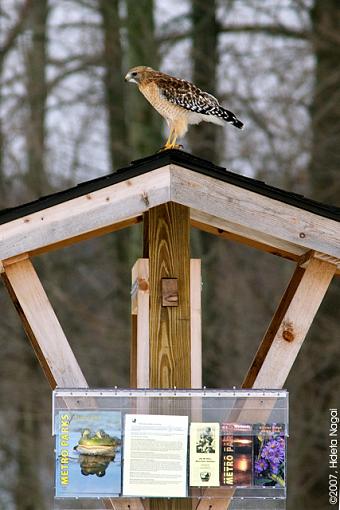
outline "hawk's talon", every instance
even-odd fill
[[[179,149],[177,150],[183,149],[183,145],[179,144],[170,144],[166,143],[165,145],[158,150],[158,152],[161,152],[166,150],[175,149]]]

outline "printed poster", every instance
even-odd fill
[[[96,410],[80,411],[67,410],[56,412],[56,498],[86,498],[108,496],[118,496],[121,492],[121,413],[117,411],[106,411]]]

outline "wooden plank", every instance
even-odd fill
[[[261,367],[269,351],[283,321],[284,317],[291,302],[294,297],[305,271],[303,268],[297,265],[293,275],[270,324],[262,340],[258,350],[243,382],[242,387],[245,388],[252,388]]]
[[[191,387],[191,369],[190,320],[190,270],[189,247],[189,210],[185,207],[171,202],[149,210],[149,234],[148,238],[149,248],[150,292],[150,388],[180,388]],[[161,307],[161,278],[178,278],[179,303],[178,307]],[[191,510],[193,502],[189,499],[180,499],[176,498],[169,500],[155,498],[150,501],[150,510]]]
[[[2,277],[21,320],[26,333],[31,343],[51,388],[60,387],[87,387],[87,382],[78,364],[61,327],[45,292],[29,258],[10,264],[3,263],[5,271]]]
[[[59,242],[30,251],[28,255],[33,256],[41,255],[41,254],[70,246],[79,242],[102,236],[111,233],[121,230],[128,227],[136,225],[142,221],[142,216],[138,216],[118,223],[94,230],[85,233],[71,238],[65,239]]]
[[[294,273],[290,287],[296,286],[295,294],[288,288],[273,320],[245,379],[243,387],[249,386],[252,381],[252,388],[282,388],[297,356],[314,318],[327,290],[336,271],[336,266],[328,262],[313,258],[309,263],[302,276],[298,270]]]
[[[283,258],[294,261],[299,261],[299,254],[291,253],[279,248],[242,236],[238,234],[233,233],[214,226],[202,223],[192,218],[191,221],[191,226],[198,229],[212,234],[218,237],[229,240],[238,242],[246,245],[252,248],[260,250]]]
[[[190,307],[191,341],[191,388],[202,388],[202,320],[201,297],[202,284],[201,269],[201,259],[190,259]]]
[[[226,231],[231,232],[297,255],[303,255],[309,248],[335,257],[340,258],[340,222],[326,218],[267,197],[175,165],[171,165],[171,200],[191,208],[191,218],[205,224],[209,224]]]
[[[149,387],[149,259],[138,259],[134,265],[132,271],[132,293],[131,298],[132,306],[133,334],[131,352],[130,383],[132,387],[145,388]]]
[[[18,219],[11,221],[0,226],[0,259],[3,260],[21,253],[38,253],[65,241],[74,239],[76,240],[89,233],[101,229],[139,217],[151,207],[161,204],[170,200],[170,168],[166,166],[150,172],[99,190]]]

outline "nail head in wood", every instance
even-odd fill
[[[178,306],[179,302],[178,289],[178,278],[162,278],[161,282],[162,284],[162,306],[168,307],[169,306]]]

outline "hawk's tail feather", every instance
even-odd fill
[[[230,123],[236,127],[240,129],[243,129],[244,125],[235,115],[235,114],[228,110],[222,107],[219,107],[219,109],[218,116],[222,118],[225,121]]]

